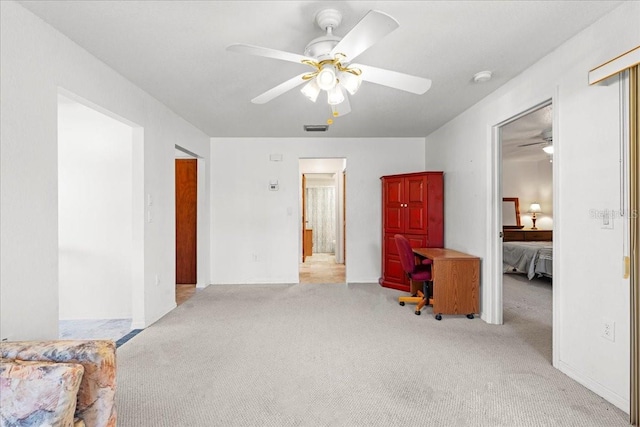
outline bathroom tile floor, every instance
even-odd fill
[[[110,339],[116,341],[131,332],[131,319],[82,319],[78,320],[59,320],[59,339]]]
[[[340,264],[336,263],[335,255],[331,253],[314,253],[313,255],[306,258],[305,262],[299,264],[299,280],[301,284],[345,283],[345,264]]]

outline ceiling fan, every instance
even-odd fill
[[[316,23],[326,34],[313,40],[307,44],[303,55],[268,48],[245,44],[233,44],[227,47],[228,51],[260,56],[308,65],[312,70],[296,76],[263,93],[250,101],[256,104],[263,104],[305,83],[301,92],[314,103],[322,91],[326,92],[327,102],[331,108],[333,118],[350,113],[349,95],[353,95],[359,90],[362,80],[417,94],[423,94],[431,87],[431,80],[394,71],[353,63],[355,58],[395,29],[399,27],[399,23],[392,17],[380,11],[371,10],[342,38],[334,35],[333,30],[341,24],[342,14],[334,9],[324,9],[316,15]]]
[[[553,142],[552,129],[546,129],[540,134],[535,138],[541,138],[541,140],[533,142],[518,145],[518,147],[525,147],[529,146],[545,144],[543,150],[548,154],[553,154]]]

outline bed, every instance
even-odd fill
[[[509,242],[503,242],[503,273],[517,273],[526,274],[529,280],[535,277],[545,277],[552,278],[552,262],[553,258],[552,253],[552,241],[511,241]]]

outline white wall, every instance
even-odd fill
[[[503,160],[502,167],[502,181],[503,197],[519,197],[521,224],[526,228],[531,228],[533,224],[531,218],[531,214],[526,212],[532,203],[540,203],[542,212],[537,215],[536,228],[541,229],[553,229],[553,176],[552,163],[548,160],[527,161],[523,160]]]
[[[211,142],[212,172],[212,231],[211,254],[212,283],[299,283],[298,268],[300,256],[300,212],[299,207],[300,179],[299,158],[345,158],[348,166],[346,212],[346,281],[351,282],[364,282],[377,283],[380,276],[381,260],[381,186],[379,178],[383,175],[424,170],[424,138],[368,138],[364,139],[312,138],[213,138]],[[273,178],[279,181],[279,191],[269,191],[268,184]],[[270,153],[283,154],[283,160],[275,163],[269,160]]]
[[[0,225],[0,338],[15,339],[49,339],[58,337],[58,255],[57,98],[60,87],[91,102],[98,110],[118,116],[136,128],[133,139],[140,138],[139,144],[134,144],[134,157],[139,149],[144,165],[143,193],[151,196],[153,203],[149,206],[138,197],[134,202],[135,219],[140,220],[146,209],[152,218],[134,238],[142,241],[144,250],[133,255],[140,258],[144,268],[133,273],[142,283],[134,291],[134,301],[143,305],[139,319],[134,319],[135,327],[143,327],[160,318],[175,306],[175,247],[174,148],[177,144],[209,160],[209,138],[159,102],[41,20],[12,1],[1,1],[0,6],[0,61],[2,68],[0,75],[0,136],[1,140]],[[209,231],[205,226],[198,238],[207,241]],[[160,284],[154,283],[156,274]]]
[[[132,168],[133,128],[80,104],[61,97],[58,113],[58,122],[59,262],[59,319],[99,319],[132,317],[132,227],[133,209],[132,205],[133,179]]]
[[[619,91],[617,82],[592,88],[587,85],[587,74],[590,69],[640,44],[640,2],[627,2],[573,38],[488,97],[427,137],[427,168],[445,170],[446,245],[483,257],[482,292],[484,307],[490,286],[489,275],[491,262],[487,242],[491,239],[484,224],[490,224],[488,216],[493,206],[490,161],[492,157],[490,128],[553,97],[554,108],[554,174],[556,178],[554,193],[554,366],[626,411],[629,407],[629,282],[622,279],[623,233],[621,219],[615,220],[614,230],[602,229],[599,221],[591,215],[593,211],[619,206],[620,183],[618,143],[620,134]],[[615,343],[600,337],[602,317],[615,321]],[[475,221],[461,220],[472,211]]]

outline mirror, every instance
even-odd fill
[[[503,229],[522,229],[523,227],[520,221],[519,202],[519,198],[503,198],[502,209],[502,215]]]

